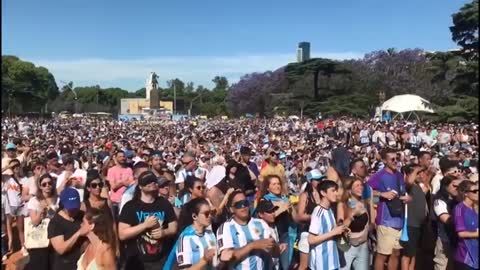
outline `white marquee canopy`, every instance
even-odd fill
[[[400,113],[419,111],[428,112],[433,113],[434,111],[431,107],[430,102],[420,96],[408,94],[398,95],[391,98],[383,103],[381,107],[382,111],[390,111]]]

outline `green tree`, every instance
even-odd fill
[[[456,13],[452,15],[453,24],[450,28],[452,35],[452,40],[462,47],[462,52],[467,60],[478,60],[478,50],[479,42],[478,44],[479,26],[479,9],[478,0],[473,0],[472,2],[466,4]]]
[[[212,80],[215,84],[215,88],[214,86],[213,91],[227,91],[228,87],[229,87],[229,83],[226,77],[222,76],[215,76],[213,80]]]
[[[17,56],[2,56],[2,108],[8,110],[10,106],[16,105],[14,111],[19,113],[29,111],[37,112],[45,110],[45,106],[50,99],[54,99],[59,93],[58,87],[52,74],[45,67],[37,67],[32,63],[20,60]]]

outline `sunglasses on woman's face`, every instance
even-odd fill
[[[479,190],[477,189],[472,189],[474,190],[470,190],[467,192],[472,193],[478,193]]]
[[[204,186],[196,186],[195,189],[200,190],[204,190],[207,188]]]
[[[41,187],[47,187],[47,186],[51,187],[52,186],[52,182],[43,182],[42,184],[41,182]]]
[[[102,188],[104,187],[104,183],[100,182],[98,183],[91,183],[90,186],[92,189],[101,188]]]
[[[171,184],[167,183],[165,184],[161,185],[158,187],[161,189],[171,186],[169,185]]]
[[[215,213],[212,211],[207,211],[199,214],[203,214],[206,218],[209,218],[211,214],[212,215]]]
[[[245,199],[245,200],[238,201],[232,204],[235,209],[240,209],[245,208],[250,206],[250,202],[249,201]]]

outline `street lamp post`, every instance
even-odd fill
[[[191,112],[193,105],[193,101],[194,101],[200,97],[201,97],[201,93],[198,95],[190,101],[190,106],[188,112],[188,118],[191,118]]]
[[[173,81],[173,90],[174,98],[173,111],[173,115],[177,114],[176,113],[176,88],[175,81]]]

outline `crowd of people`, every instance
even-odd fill
[[[443,124],[398,120],[386,123],[349,118],[315,120],[271,119],[197,120],[148,122],[90,118],[72,119],[11,118],[2,117],[2,214],[2,261],[14,252],[15,241],[19,242],[19,252],[29,259],[25,269],[137,269],[308,269],[403,270],[424,269],[478,269],[479,236],[478,223],[478,124]]]

